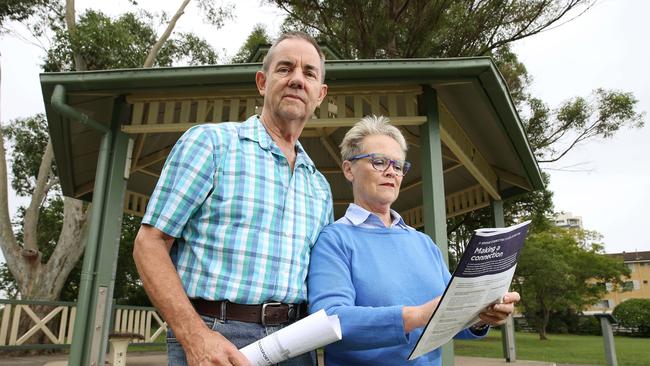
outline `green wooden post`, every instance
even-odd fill
[[[86,248],[97,254],[90,256],[84,255],[84,273],[86,285],[80,287],[78,306],[81,311],[77,315],[69,360],[69,365],[85,365],[96,366],[104,364],[112,304],[115,272],[119,247],[125,190],[128,173],[127,161],[130,153],[130,145],[128,136],[118,130],[125,105],[123,98],[115,101],[111,132],[105,134],[102,140],[102,146],[108,148],[101,150],[93,195],[93,204],[90,227]]]
[[[437,95],[436,91],[429,86],[423,86],[423,93],[418,104],[420,108],[420,114],[424,113],[427,117],[427,122],[420,127],[420,133],[422,170],[423,217],[425,233],[431,237],[441,250],[444,259],[448,266],[448,248],[446,228],[446,220],[445,197],[442,158],[442,144],[440,130]],[[442,347],[442,360],[444,366],[454,366],[453,340]]]
[[[511,315],[501,328],[502,342],[503,355],[507,363],[508,362],[516,362],[516,349],[515,344],[514,321]],[[494,227],[505,227],[504,213],[503,208],[503,200],[492,200],[491,204]]]

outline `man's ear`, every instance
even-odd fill
[[[345,177],[349,182],[353,182],[354,178],[351,169],[352,166],[350,161],[346,160],[342,162],[342,169]]]
[[[261,96],[265,95],[266,80],[266,76],[264,72],[262,71],[257,71],[255,77],[256,84],[258,91]]]
[[[327,94],[328,89],[328,85],[326,84],[322,84],[320,90],[318,104],[320,105]]]

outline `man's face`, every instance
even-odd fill
[[[315,47],[303,39],[285,39],[276,46],[272,55],[272,59],[267,73],[259,71],[256,75],[256,82],[260,93],[264,98],[263,117],[268,117],[278,121],[290,121],[299,120],[304,122],[311,117],[315,109],[323,100],[327,91],[327,86],[321,82],[322,72],[320,59]]]

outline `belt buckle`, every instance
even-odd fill
[[[261,323],[264,327],[265,326],[267,325],[265,319],[266,312],[266,308],[270,306],[280,306],[283,304],[279,302],[267,302],[269,303],[264,303],[262,304],[261,315]]]

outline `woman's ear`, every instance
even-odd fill
[[[342,169],[345,177],[349,182],[353,182],[354,178],[352,171],[352,164],[350,161],[346,160],[344,160],[342,165]]]

